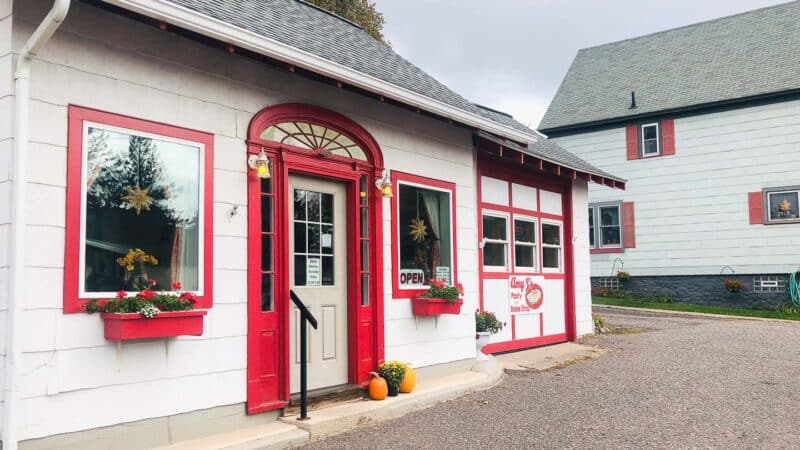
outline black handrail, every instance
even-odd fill
[[[300,358],[301,410],[300,416],[297,420],[307,420],[307,350],[307,335],[306,322],[310,323],[313,328],[317,330],[318,324],[316,319],[292,289],[290,291],[290,299],[299,310],[301,314],[300,327]]]

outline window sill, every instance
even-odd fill
[[[624,252],[624,248],[620,247],[614,247],[612,248],[590,248],[590,254],[603,254],[618,253],[622,253]]]

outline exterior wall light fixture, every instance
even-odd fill
[[[248,158],[248,166],[255,171],[257,177],[263,179],[267,179],[271,178],[269,159],[266,154],[263,147],[258,155],[250,155]]]
[[[384,170],[381,177],[375,181],[375,185],[378,190],[380,190],[383,198],[390,198],[393,196],[391,179],[390,179],[388,170]]]

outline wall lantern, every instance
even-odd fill
[[[267,179],[271,178],[271,174],[269,164],[269,159],[266,154],[263,147],[258,155],[250,155],[248,158],[248,166],[255,171],[257,177],[263,179]]]
[[[376,180],[375,185],[378,190],[380,190],[383,198],[390,198],[393,196],[391,179],[390,179],[388,171],[384,169],[382,176]]]

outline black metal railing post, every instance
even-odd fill
[[[298,297],[293,290],[290,290],[290,298],[294,304],[300,311],[301,315],[300,326],[300,379],[301,389],[300,393],[301,403],[300,416],[297,420],[308,420],[307,411],[307,327],[306,322],[310,323],[313,328],[317,329],[318,324],[316,319]]]

